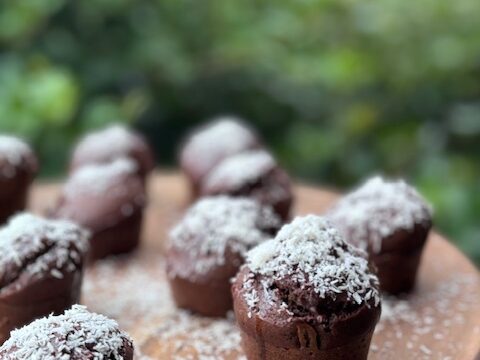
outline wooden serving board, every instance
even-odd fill
[[[83,292],[83,302],[92,310],[116,319],[135,341],[137,359],[244,359],[240,345],[240,337],[233,319],[206,319],[176,309],[171,299],[168,284],[165,277],[163,256],[166,237],[170,228],[181,216],[188,204],[188,191],[184,180],[180,175],[159,173],[151,177],[149,184],[149,204],[144,224],[143,242],[139,250],[133,254],[123,257],[107,259],[86,271]],[[374,333],[369,359],[474,359],[479,356],[480,342],[480,276],[475,267],[454,247],[440,235],[433,233],[429,238],[423,258],[415,291],[410,295],[398,298],[384,298],[382,302],[382,317]],[[296,214],[321,213],[338,198],[334,193],[306,186],[296,186]],[[42,213],[57,199],[59,184],[37,184],[33,190],[31,206],[34,212]]]

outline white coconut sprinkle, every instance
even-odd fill
[[[200,129],[191,136],[183,150],[181,157],[183,165],[193,157],[197,161],[201,161],[205,168],[205,171],[209,171],[217,162],[223,158],[250,148],[256,141],[256,135],[247,127],[243,123],[243,121],[233,117],[220,117]]]
[[[39,276],[53,266],[50,272],[51,276],[58,278],[63,276],[61,271],[73,271],[77,268],[79,261],[84,255],[88,248],[88,232],[71,222],[62,220],[49,220],[27,213],[22,213],[12,218],[6,226],[0,230],[0,274],[0,278],[5,282],[13,281],[23,269],[21,268],[23,264],[29,264],[25,270],[32,275]],[[18,269],[6,271],[5,264],[17,264]],[[32,263],[32,256],[37,257]]]
[[[358,304],[367,303],[373,298],[375,306],[379,305],[378,278],[370,272],[364,252],[346,243],[336,230],[325,218],[312,215],[304,217],[298,217],[290,224],[285,225],[273,240],[261,244],[247,253],[246,265],[254,275],[262,275],[262,287],[267,290],[273,282],[288,277],[294,277],[300,286],[310,284],[321,299],[330,296],[335,298],[336,294],[345,293],[349,299]],[[253,287],[245,281],[244,285],[246,301],[252,297],[251,291]],[[251,306],[255,307],[255,302],[249,301]]]
[[[369,243],[376,254],[382,250],[382,240],[400,229],[412,230],[416,224],[423,224],[431,222],[432,208],[421,196],[418,192],[402,180],[394,181],[388,181],[378,176],[369,180],[356,190],[342,198],[331,210],[327,215],[331,220],[347,238],[351,242],[365,250]]]
[[[215,321],[208,319],[193,316],[188,313],[181,311],[162,322],[162,323],[155,332],[155,338],[159,340],[162,344],[168,343],[174,350],[171,355],[175,360],[186,359],[215,360],[233,357],[239,360],[246,360],[245,356],[240,354],[240,346],[241,338],[234,322],[230,319],[219,319]],[[192,357],[194,353],[196,357]]]
[[[114,191],[121,191],[121,189],[112,189],[112,185],[116,185],[122,187],[122,180],[125,176],[134,175],[137,169],[137,163],[127,158],[119,158],[107,164],[91,164],[83,166],[74,172],[64,187],[64,193],[66,197],[71,197],[84,194],[95,195],[107,194],[114,195]]]
[[[223,265],[225,261],[225,253],[228,247],[232,252],[244,255],[250,248],[271,238],[266,231],[273,228],[280,228],[281,220],[273,212],[271,208],[259,205],[255,200],[244,198],[234,198],[223,196],[202,199],[192,206],[181,221],[170,233],[170,246],[181,251],[188,251],[190,256],[195,262],[195,266],[175,269],[171,275],[179,275],[183,277],[192,276],[205,273],[215,266]],[[194,267],[194,273],[190,272]]]
[[[122,125],[116,124],[88,135],[78,144],[75,150],[75,154],[81,154],[88,157],[90,155],[105,158],[113,158],[127,156],[134,146],[135,144],[135,136],[129,129]]]
[[[0,348],[1,359],[12,360],[53,360],[82,359],[103,360],[108,359],[123,360],[122,349],[127,344],[133,343],[126,333],[120,332],[117,322],[101,315],[89,312],[85,306],[75,305],[71,309],[66,311],[63,315],[51,316],[37,320],[26,326],[11,333],[11,337]]]
[[[13,178],[16,173],[16,168],[20,166],[26,157],[30,155],[32,151],[28,144],[22,140],[16,137],[7,135],[0,135],[0,161],[2,160],[6,161],[0,175],[6,178]]]
[[[216,166],[206,178],[204,186],[205,189],[214,189],[223,185],[226,184],[232,189],[237,189],[242,186],[258,179],[276,166],[276,163],[273,157],[268,152],[261,150],[254,151],[250,151],[238,154],[225,159]]]
[[[23,157],[29,155],[31,151],[30,147],[25,142],[20,139],[13,136],[5,135],[0,135],[0,158],[5,158],[10,164],[14,166],[18,166],[22,161]]]

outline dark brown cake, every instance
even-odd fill
[[[232,301],[230,289],[230,280],[237,272],[244,260],[244,254],[252,247],[271,238],[281,225],[280,219],[276,216],[270,208],[261,206],[255,200],[244,198],[231,198],[223,196],[201,199],[190,208],[184,217],[175,228],[171,231],[169,248],[167,258],[167,272],[174,299],[179,307],[188,309],[207,316],[224,316],[232,307]]]
[[[153,153],[145,139],[139,133],[120,125],[114,125],[90,134],[83,138],[77,145],[73,152],[70,169],[73,171],[85,165],[92,164],[100,164],[109,163],[119,158],[130,158],[137,162],[137,170],[139,175],[144,179],[153,169],[155,165]]]
[[[232,287],[235,315],[242,334],[242,345],[249,360],[272,360],[276,359],[295,360],[313,359],[318,360],[367,359],[371,337],[381,312],[377,278],[370,270],[364,252],[344,242],[338,232],[323,218],[310,215],[295,220],[281,229],[275,239],[261,244],[247,253],[246,263],[241,269]]]
[[[20,139],[10,136],[0,135],[0,224],[5,223],[9,217],[19,211],[24,210],[27,202],[28,189],[38,169],[38,164],[36,156],[28,145]]]
[[[121,158],[109,164],[94,164],[82,167],[72,174],[65,184],[61,197],[56,207],[52,212],[53,217],[70,219],[83,226],[91,231],[89,259],[93,260],[103,258],[109,255],[129,252],[139,245],[141,227],[145,202],[145,191],[141,180],[136,173],[136,163],[129,159]]]
[[[9,337],[10,331],[26,324],[37,318],[53,313],[60,313],[79,301],[82,278],[83,260],[88,247],[87,233],[75,224],[65,221],[48,220],[26,213],[21,213],[11,219],[7,226],[0,230],[0,344]]]
[[[222,194],[232,196],[252,197],[262,204],[271,206],[278,215],[285,221],[289,219],[293,198],[290,180],[286,172],[278,166],[273,157],[267,152],[263,150],[255,150],[232,156],[219,163],[209,174],[202,184],[201,191],[201,196],[209,196]]]
[[[249,150],[261,147],[258,136],[247,126],[241,120],[231,117],[221,117],[195,130],[188,138],[182,148],[180,156],[180,162],[182,170],[190,181],[193,198],[197,197],[203,180],[216,165],[227,157]]]
[[[342,199],[331,209],[328,216],[343,234],[347,241],[367,251],[371,261],[377,268],[381,289],[389,293],[394,294],[410,291],[414,286],[421,255],[432,224],[431,208],[415,190],[403,181],[387,181],[379,177],[368,180],[365,184]]]
[[[75,305],[63,314],[39,319],[24,327],[12,332],[10,339],[0,347],[0,358],[6,360],[95,360],[99,359],[112,360],[132,360],[134,351],[133,342],[127,334],[119,330],[117,322],[101,315],[89,312],[84,306]]]

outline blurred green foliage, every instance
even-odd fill
[[[346,0],[302,0],[290,1],[100,0],[78,1],[54,0],[4,0],[0,4],[0,130],[24,135],[32,142],[41,156],[44,175],[57,175],[64,169],[72,142],[81,134],[110,122],[121,120],[133,123],[150,138],[163,164],[173,164],[177,143],[189,127],[213,115],[224,113],[236,113],[252,121],[276,152],[284,165],[300,178],[346,188],[375,172],[408,177],[435,206],[437,226],[480,263],[480,34],[480,0],[428,0],[413,3],[401,0],[364,1]]]

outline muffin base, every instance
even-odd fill
[[[143,218],[143,209],[138,209],[130,216],[122,220],[113,226],[97,232],[93,232],[90,241],[90,249],[88,257],[89,262],[104,258],[111,255],[126,253],[130,252],[136,248],[139,245],[141,232],[141,226]]]
[[[398,253],[371,254],[369,259],[373,262],[377,268],[377,274],[379,278],[381,290],[393,295],[410,292],[415,287],[416,276],[421,259],[423,248],[422,246],[410,252]]]
[[[233,307],[233,302],[230,290],[230,284],[228,278],[223,281],[211,281],[204,283],[193,282],[183,278],[176,277],[169,280],[173,298],[178,307],[193,311],[204,316],[215,317],[224,317]]]
[[[75,304],[79,302],[83,274],[81,270],[78,270],[73,273],[64,273],[62,279],[53,278],[49,277],[35,281],[33,284],[27,284],[24,288],[8,290],[4,289],[0,293],[0,345],[10,337],[10,331],[28,324],[32,321],[52,313],[58,315]]]
[[[310,346],[295,348],[286,348],[276,346],[265,341],[265,339],[256,338],[241,330],[242,346],[248,360],[301,360],[305,359],[324,360],[367,360],[371,339],[373,335],[373,331],[364,334],[358,337],[358,339],[343,346],[329,349],[321,350],[314,346]]]

